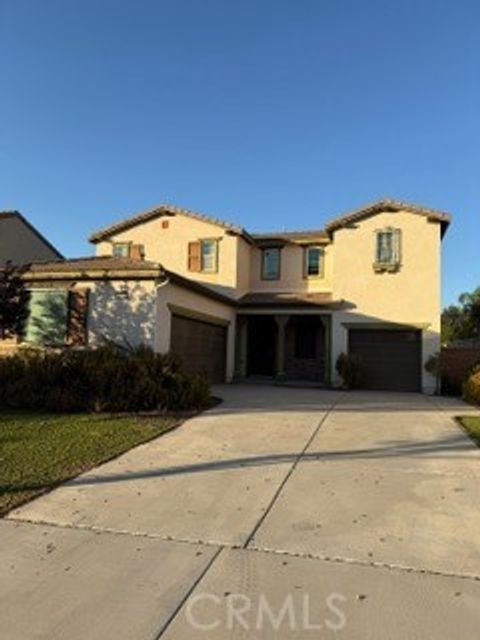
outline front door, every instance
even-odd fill
[[[263,315],[249,316],[247,329],[248,333],[247,352],[247,375],[251,376],[253,375],[273,377],[275,373],[275,351],[277,329],[277,325],[273,316]]]

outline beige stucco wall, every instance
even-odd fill
[[[0,264],[4,264],[7,260],[11,260],[15,264],[22,264],[30,262],[39,261],[55,260],[59,259],[58,255],[46,244],[19,218],[15,216],[0,218]]]
[[[232,381],[234,369],[235,337],[235,320],[236,314],[234,309],[228,305],[208,298],[178,286],[169,283],[158,286],[156,304],[156,323],[155,350],[162,353],[166,353],[170,350],[171,328],[171,320],[173,312],[227,326],[226,382]]]
[[[262,263],[262,250],[254,247],[251,251],[250,284],[251,291],[275,291],[290,292],[294,291],[305,292],[323,292],[330,291],[332,287],[332,245],[321,246],[324,250],[324,270],[321,277],[304,277],[305,251],[304,247],[297,245],[286,245],[281,250],[280,278],[276,280],[265,280],[261,279]]]
[[[253,247],[242,238],[239,238],[237,248],[237,293],[236,297],[243,295],[250,290],[250,285],[251,265],[252,255],[255,250]]]
[[[154,281],[117,281],[89,283],[90,293],[89,301],[88,340],[89,346],[99,346],[107,340],[120,344],[136,346],[144,344],[154,348],[155,344],[155,315],[156,285]]]
[[[229,235],[222,227],[186,216],[178,215],[154,219],[112,236],[112,241],[117,242],[128,242],[145,245],[145,259],[160,262],[164,267],[191,279],[210,286],[216,290],[228,295],[235,296],[239,277],[239,270],[237,266],[237,254],[239,243],[247,244],[236,236]],[[218,272],[214,273],[192,272],[188,270],[188,244],[193,241],[214,238],[219,239],[218,248]],[[96,245],[96,255],[112,255],[112,242],[107,242],[101,242]],[[168,228],[163,228],[162,223],[168,220]],[[245,247],[241,248],[245,254]]]
[[[440,252],[441,248],[440,225],[428,221],[426,217],[406,212],[386,212],[368,218],[351,227],[338,230],[334,234],[333,277],[333,299],[342,299],[353,306],[349,311],[333,313],[333,362],[342,351],[347,351],[347,331],[344,323],[399,323],[421,327],[423,331],[423,361],[440,349],[440,315],[441,311],[440,288]],[[402,230],[402,257],[400,270],[395,273],[375,273],[373,266],[375,251],[375,230],[390,226]],[[423,386],[425,391],[434,391],[434,379],[423,371]]]

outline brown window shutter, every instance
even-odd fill
[[[134,260],[143,260],[144,258],[144,245],[140,244],[132,244],[130,247],[130,258]]]
[[[73,290],[69,291],[68,306],[67,333],[67,344],[73,346],[85,346],[87,343],[87,327],[88,313],[89,289],[82,289],[80,290]]]
[[[188,243],[188,271],[199,272],[201,269],[201,243],[202,242],[198,241]]]

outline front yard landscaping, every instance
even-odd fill
[[[58,414],[13,412],[0,414],[0,515],[4,515],[10,509],[72,477],[122,453],[134,446],[158,436],[178,423],[178,419],[171,417],[148,417],[76,414]]]
[[[459,418],[459,422],[478,446],[480,447],[480,416],[466,416]]]

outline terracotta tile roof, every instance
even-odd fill
[[[160,217],[165,216],[182,215],[218,226],[232,233],[242,236],[251,241],[249,234],[240,226],[203,214],[183,208],[167,204],[161,204],[149,210],[137,214],[94,232],[89,239],[93,244],[109,238],[113,235],[154,219]]]
[[[254,293],[247,293],[237,301],[240,307],[283,306],[322,307],[335,308],[342,305],[344,301],[334,300],[330,293],[311,293],[281,292],[277,293],[269,292],[258,292]]]
[[[89,239],[93,244],[108,239],[113,235],[162,216],[183,215],[218,226],[236,235],[240,235],[249,242],[261,246],[273,242],[290,242],[299,244],[313,242],[328,242],[333,231],[382,211],[399,211],[403,210],[426,216],[430,220],[439,222],[442,226],[442,236],[450,222],[449,214],[424,206],[393,199],[385,198],[355,209],[329,221],[324,229],[308,230],[278,231],[250,234],[243,227],[217,218],[187,209],[168,204],[162,204],[149,210],[137,214],[94,232]]]
[[[86,257],[57,261],[52,261],[31,263],[24,275],[27,280],[32,279],[52,279],[66,277],[81,278],[91,274],[92,279],[106,277],[114,273],[119,274],[137,274],[146,277],[153,277],[162,275],[162,268],[160,264],[155,262],[125,258],[119,258],[106,256],[104,257]]]
[[[66,271],[79,270],[99,271],[110,270],[149,270],[161,268],[160,264],[152,261],[136,260],[128,258],[123,258],[107,256],[99,256],[97,257],[83,257],[58,261],[38,262],[30,264],[30,271],[35,272]]]
[[[297,243],[299,244],[313,242],[328,242],[330,239],[328,234],[323,230],[299,230],[295,231],[283,231],[263,233],[253,233],[251,236],[255,242],[255,243],[259,245],[271,243],[277,241],[289,243]]]
[[[38,263],[32,263],[24,274],[24,278],[28,281],[53,281],[65,279],[86,280],[92,281],[101,280],[105,278],[146,279],[169,281],[174,284],[190,290],[210,298],[233,306],[236,304],[235,300],[199,282],[192,280],[174,272],[163,268],[160,263],[150,261],[104,256],[106,257],[85,257],[61,261],[54,261]]]
[[[217,291],[210,287],[199,282],[183,276],[170,270],[164,269],[163,274],[169,279],[171,283],[177,285],[215,300],[234,306],[236,305],[236,300]]]
[[[331,220],[327,223],[325,228],[326,232],[330,234],[337,229],[347,226],[377,213],[384,211],[405,211],[425,216],[430,220],[438,222],[442,225],[442,235],[444,234],[451,220],[450,214],[420,205],[393,199],[386,198],[374,202],[353,210]]]

